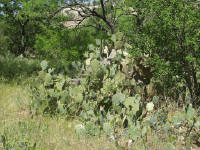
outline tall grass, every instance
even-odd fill
[[[102,150],[102,148],[106,150],[114,150],[116,149],[113,143],[109,142],[107,138],[103,136],[101,137],[79,139],[76,135],[73,127],[76,123],[76,121],[69,121],[64,118],[60,117],[51,118],[47,116],[32,116],[29,112],[29,106],[31,99],[29,98],[28,89],[27,87],[13,84],[0,83],[0,149],[5,150],[67,150],[91,150],[93,149],[98,150]]]

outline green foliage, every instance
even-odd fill
[[[24,78],[29,77],[35,74],[39,69],[39,62],[38,60],[30,59],[29,57],[29,59],[22,56],[17,56],[19,57],[14,56],[14,55],[7,52],[5,53],[2,54],[4,55],[0,55],[0,76],[8,80],[18,79],[22,78],[20,79],[24,80]]]
[[[199,52],[196,50],[199,49],[199,29],[198,25],[199,15],[199,6],[198,1],[186,1],[182,0],[178,1],[173,0],[163,1],[159,1],[155,0],[151,1],[144,1],[142,2],[138,0],[134,1],[126,1],[127,6],[131,8],[135,11],[135,15],[126,20],[129,24],[122,24],[122,30],[125,32],[127,40],[131,43],[134,43],[131,52],[134,56],[141,57],[146,59],[146,65],[150,65],[154,75],[154,80],[163,84],[161,86],[166,90],[163,94],[171,96],[178,97],[176,93],[181,93],[181,90],[173,93],[173,89],[184,82],[184,85],[188,90],[192,98],[193,104],[198,104],[199,102],[197,97],[199,97],[199,81],[195,80],[198,78],[197,74],[199,71]]]
[[[95,9],[100,15],[106,13],[103,18],[97,16],[88,21],[86,25],[90,24],[92,21],[99,22],[99,28],[106,30],[104,31],[97,30],[90,28],[66,28],[61,24],[69,18],[62,16],[55,14],[59,9],[58,2],[46,0],[31,0],[27,1],[19,0],[13,1],[9,0],[0,2],[0,15],[1,20],[0,39],[1,48],[0,65],[0,75],[9,78],[25,75],[30,76],[39,69],[38,62],[23,57],[22,55],[18,57],[8,54],[5,55],[4,51],[8,50],[18,55],[21,54],[28,56],[34,51],[35,55],[45,60],[40,63],[41,71],[37,72],[37,76],[33,78],[30,86],[32,93],[32,99],[30,109],[33,114],[48,114],[52,115],[59,114],[72,118],[77,116],[82,123],[74,127],[78,136],[98,136],[103,132],[116,141],[118,146],[122,137],[127,141],[138,142],[142,142],[145,148],[149,136],[157,136],[162,139],[164,135],[166,149],[173,150],[178,141],[184,142],[186,149],[191,147],[192,142],[199,142],[200,119],[196,109],[200,104],[200,81],[199,24],[199,4],[197,1],[173,0],[162,1],[154,0],[150,1],[130,0],[114,2],[115,6],[110,3],[112,7],[105,6],[106,12]],[[185,107],[183,111],[170,113],[164,104],[170,105],[172,100]],[[5,149],[10,149],[15,146],[11,143],[6,142],[8,139],[6,133],[2,135],[2,142]],[[25,149],[34,149],[34,145],[25,141],[20,145],[15,145],[17,148],[21,146]],[[62,5],[64,1],[60,1],[59,5]],[[119,15],[120,18],[111,18]],[[107,36],[105,31],[109,32]]]
[[[42,33],[36,35],[36,40],[34,46],[35,49],[37,50],[38,54],[50,60],[64,60],[66,64],[66,62],[71,62],[75,60],[80,60],[87,49],[88,44],[94,42],[92,35],[94,32],[93,30],[81,29],[69,29],[60,25],[58,26],[48,27],[44,26],[42,27],[43,31]]]
[[[44,71],[40,71],[38,78],[33,82],[37,85],[32,85],[33,100],[31,108],[34,113],[47,113],[54,114],[56,113],[65,114],[69,117],[79,116],[82,123],[75,127],[76,133],[80,136],[99,136],[102,130],[108,136],[113,136],[117,143],[121,136],[126,137],[126,140],[130,139],[135,142],[142,140],[145,140],[148,134],[152,134],[158,132],[165,133],[167,137],[168,148],[172,148],[173,142],[176,141],[179,136],[183,136],[186,141],[191,141],[192,137],[195,137],[199,134],[196,134],[199,129],[199,121],[196,110],[189,104],[185,111],[178,114],[176,114],[171,117],[168,116],[168,112],[163,108],[157,110],[156,108],[161,102],[158,96],[154,96],[151,102],[147,103],[143,93],[137,93],[137,88],[141,88],[141,85],[135,81],[131,82],[128,80],[129,74],[122,71],[120,67],[123,62],[127,61],[132,68],[135,64],[129,59],[130,55],[120,49],[113,49],[114,54],[106,55],[105,51],[102,58],[100,54],[98,47],[94,47],[89,53],[85,54],[86,58],[85,66],[80,65],[78,70],[82,70],[81,76],[72,79],[65,75],[57,74],[53,70],[48,68],[45,60],[40,64]],[[179,132],[180,128],[184,128],[185,132]]]
[[[147,139],[147,134],[165,134],[167,138],[166,144],[168,149],[175,149],[174,146],[179,137],[183,137],[187,147],[189,147],[193,137],[198,137],[199,125],[199,118],[194,107],[199,106],[199,77],[199,37],[199,30],[198,25],[199,15],[199,6],[191,2],[182,0],[178,1],[170,0],[166,1],[131,1],[127,0],[126,4],[131,7],[130,11],[134,10],[131,15],[123,18],[119,29],[121,32],[114,31],[103,40],[101,35],[89,30],[83,29],[78,30],[78,33],[74,34],[74,29],[65,29],[59,25],[51,26],[42,26],[44,32],[37,35],[35,47],[40,52],[46,55],[51,59],[56,61],[64,58],[68,62],[81,59],[81,63],[72,63],[70,64],[76,71],[75,75],[67,75],[49,67],[45,61],[41,62],[42,72],[41,70],[31,86],[33,97],[31,111],[37,113],[64,114],[70,117],[79,116],[83,123],[75,128],[78,135],[83,136],[90,135],[94,136],[99,135],[101,130],[108,136],[113,136],[116,141],[123,136],[130,139],[134,142]],[[168,106],[169,100],[177,101],[182,99],[181,105],[188,104],[183,112],[170,116],[165,108],[159,107],[166,102]],[[149,91],[149,85],[153,84],[152,88],[155,92]],[[93,36],[99,36],[98,39],[94,40]],[[130,8],[125,8],[128,12]],[[88,47],[88,43],[93,43]],[[180,131],[182,128],[184,132]]]
[[[39,0],[29,1],[18,0],[12,1],[13,0],[9,0],[7,1],[1,1],[1,8],[0,6],[1,16],[2,20],[5,21],[4,32],[4,36],[8,38],[7,43],[3,43],[6,44],[8,48],[7,50],[11,51],[12,52],[17,55],[24,54],[33,50],[34,41],[36,33],[40,32],[41,30],[39,25],[40,23],[42,24],[46,19],[48,19],[43,16],[49,17],[48,13],[53,11],[52,8],[56,8],[56,4],[52,7],[49,6],[47,11],[47,6],[44,5],[48,4],[44,1]],[[51,4],[53,4],[52,1]]]
[[[4,35],[6,34],[5,28],[6,30],[6,23],[4,21],[0,21],[0,27],[1,25],[0,34],[0,44],[1,46],[0,50],[0,54],[4,52],[4,51],[8,49],[9,45],[7,44],[9,40],[8,36]]]

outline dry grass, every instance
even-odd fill
[[[13,149],[26,150],[90,150],[113,150],[117,149],[115,146],[114,142],[110,142],[106,136],[96,137],[78,138],[75,133],[74,128],[76,121],[68,121],[64,118],[58,117],[53,118],[41,116],[31,116],[29,112],[29,104],[31,100],[28,94],[29,93],[26,87],[22,86],[18,86],[14,84],[8,84],[0,83],[0,150],[4,148],[1,139],[2,137],[6,137],[7,150]],[[131,150],[163,150],[167,149],[164,134],[161,139],[155,135],[149,135],[146,144],[146,149],[142,140],[138,141],[137,143],[132,145]],[[176,148],[178,150],[184,150],[182,143],[177,143]],[[122,145],[126,145],[122,138],[121,144],[122,143]],[[193,147],[193,150],[198,150],[198,147]],[[126,148],[120,148],[120,150],[126,150]],[[36,146],[34,149],[34,145]]]
[[[28,106],[30,100],[27,89],[25,87],[15,86],[17,85],[0,84],[0,111],[1,115],[0,122],[0,136],[6,136],[7,143],[10,147],[14,146],[17,149],[33,149],[33,145],[36,144],[36,149],[39,150],[80,150],[78,149],[85,150],[102,150],[102,148],[105,150],[112,150],[116,149],[113,143],[109,142],[106,137],[96,137],[81,139],[77,137],[73,129],[75,122],[70,122],[63,118],[53,118],[37,116],[32,117],[29,113]],[[0,143],[0,149],[3,148],[1,141]],[[23,147],[23,143],[27,143],[26,146]]]

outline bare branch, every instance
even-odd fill
[[[75,28],[79,27],[82,23],[87,17],[84,18],[80,21],[79,22],[76,26]]]
[[[100,0],[102,11],[104,19],[105,17],[106,19],[106,15],[105,8],[103,0]]]

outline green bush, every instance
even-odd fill
[[[199,39],[200,35],[199,22],[199,16],[200,10],[198,1],[172,0],[166,0],[157,1],[159,0],[148,1],[146,0],[141,2],[140,0],[131,1],[127,0],[126,2],[128,6],[132,8],[137,14],[130,17],[129,24],[123,27],[122,28],[126,35],[127,39],[133,46],[131,53],[136,56],[140,56],[144,57],[145,55],[149,56],[146,63],[150,65],[152,70],[154,74],[154,78],[157,83],[160,82],[161,87],[164,89],[162,95],[173,96],[176,100],[178,96],[175,94],[183,91],[182,89],[175,92],[175,88],[182,83],[183,86],[179,87],[187,87],[187,92],[192,98],[192,102],[195,106],[199,106],[200,87],[199,76],[200,69],[199,66]]]
[[[59,27],[51,27],[53,28],[43,27],[44,31],[41,33],[36,35],[36,41],[34,45],[34,47],[39,55],[40,56],[46,59],[54,59],[55,61],[62,60],[66,62],[71,62],[76,60],[80,60],[87,49],[88,44],[94,42],[93,36],[94,32],[92,29],[75,29],[70,29],[58,26]]]
[[[22,77],[29,77],[33,75],[33,74],[39,70],[39,61],[37,60],[23,57],[22,55],[17,57],[12,54],[11,54],[8,52],[7,52],[2,55],[0,55],[0,76],[6,79],[11,80],[9,79],[14,79]]]

